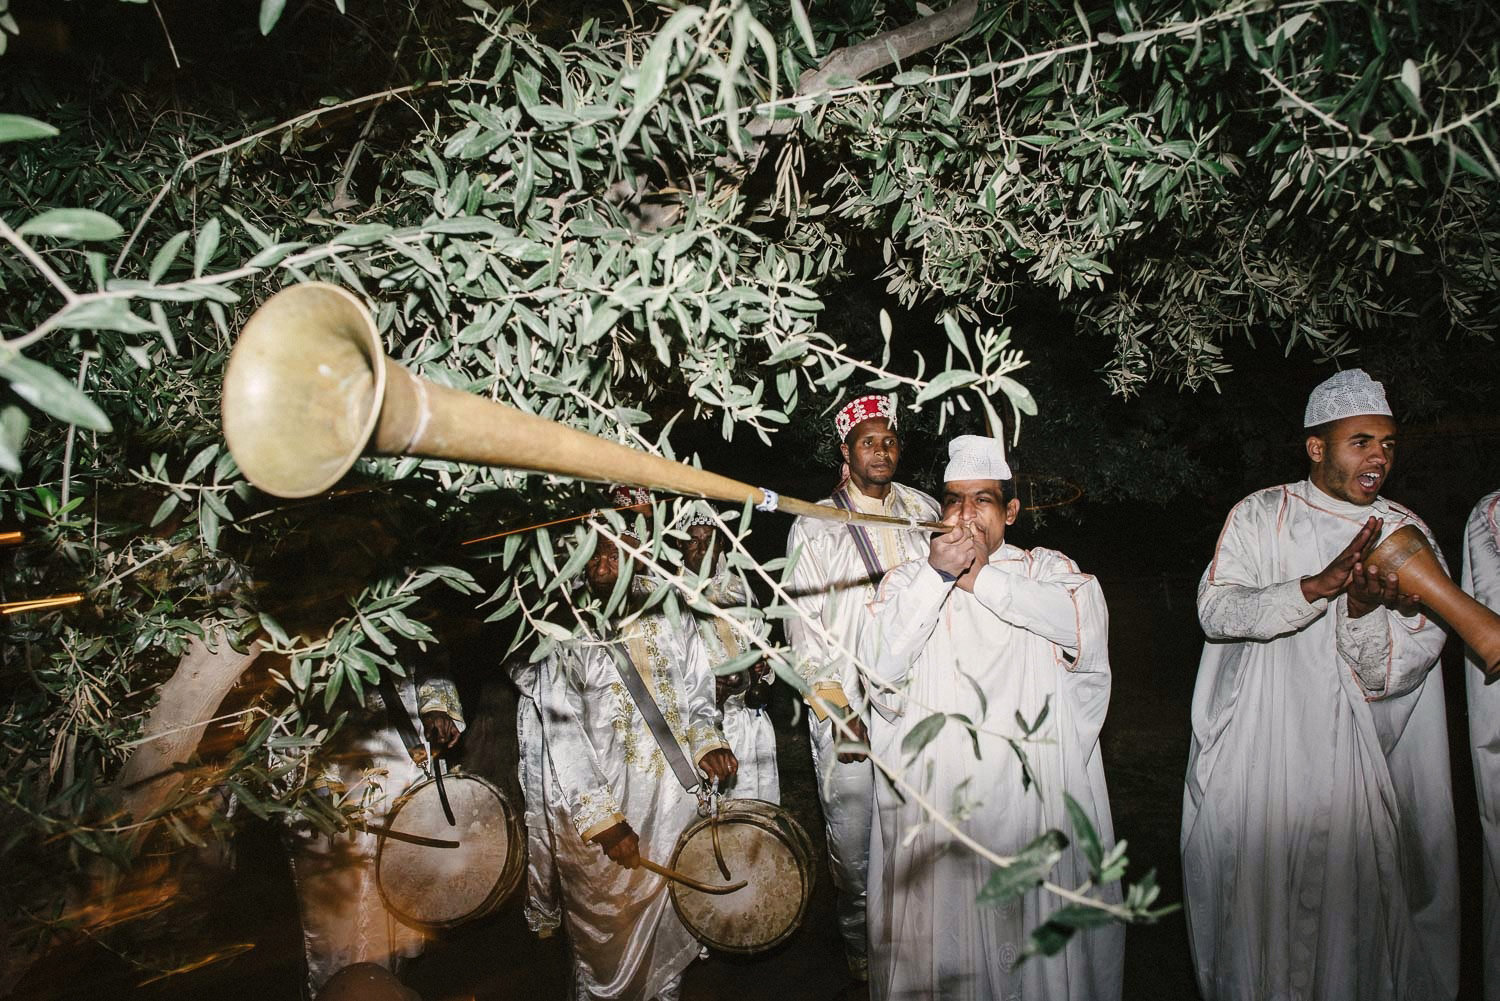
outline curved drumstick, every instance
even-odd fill
[[[641,866],[663,877],[707,894],[721,895],[734,892],[748,885],[747,880],[741,880],[731,884],[716,886],[702,882],[655,862],[644,856],[639,856],[639,862]]]

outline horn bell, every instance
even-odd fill
[[[302,498],[328,490],[344,475],[362,453],[376,426],[387,384],[384,356],[371,311],[351,293],[330,283],[312,282],[288,287],[268,299],[246,323],[231,354],[223,383],[222,420],[226,443],[243,473],[254,486],[279,497]]]

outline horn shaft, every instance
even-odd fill
[[[1364,562],[1382,574],[1396,573],[1401,593],[1417,595],[1421,603],[1444,620],[1477,655],[1484,665],[1485,673],[1492,677],[1500,672],[1500,616],[1463,591],[1446,574],[1420,529],[1413,525],[1406,525],[1392,533],[1366,556]]]
[[[764,505],[776,495],[743,482],[623,446],[509,406],[422,379],[383,354],[369,309],[343,289],[320,283],[306,283],[283,290],[260,307],[241,333],[226,371],[223,406],[225,436],[237,463],[250,481],[265,491],[284,497],[308,496],[331,487],[369,445],[378,454],[415,456],[485,464],[596,481],[621,483],[734,503]],[[950,526],[842,510],[782,496],[773,509],[824,520],[946,531]]]

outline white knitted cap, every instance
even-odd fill
[[[1383,386],[1361,369],[1357,368],[1339,372],[1317,386],[1309,396],[1304,418],[1304,427],[1309,428],[1344,418],[1371,414],[1393,416]]]
[[[944,473],[944,482],[967,480],[1008,480],[1012,478],[1012,472],[1006,460],[1003,441],[997,438],[975,435],[961,435],[949,442],[949,460]]]

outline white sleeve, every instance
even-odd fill
[[[870,606],[870,617],[860,632],[859,651],[861,660],[870,668],[879,683],[901,685],[935,628],[943,605],[956,584],[945,580],[929,563],[913,561],[887,575]],[[870,684],[869,700],[884,715],[890,717],[900,712],[885,702],[877,684]]]
[[[1197,600],[1200,623],[1209,640],[1268,640],[1300,631],[1327,612],[1328,602],[1323,598],[1309,604],[1301,592],[1301,578],[1284,581],[1267,581],[1262,579],[1261,547],[1251,505],[1240,503],[1230,514],[1220,538],[1213,560],[1200,582]]]

